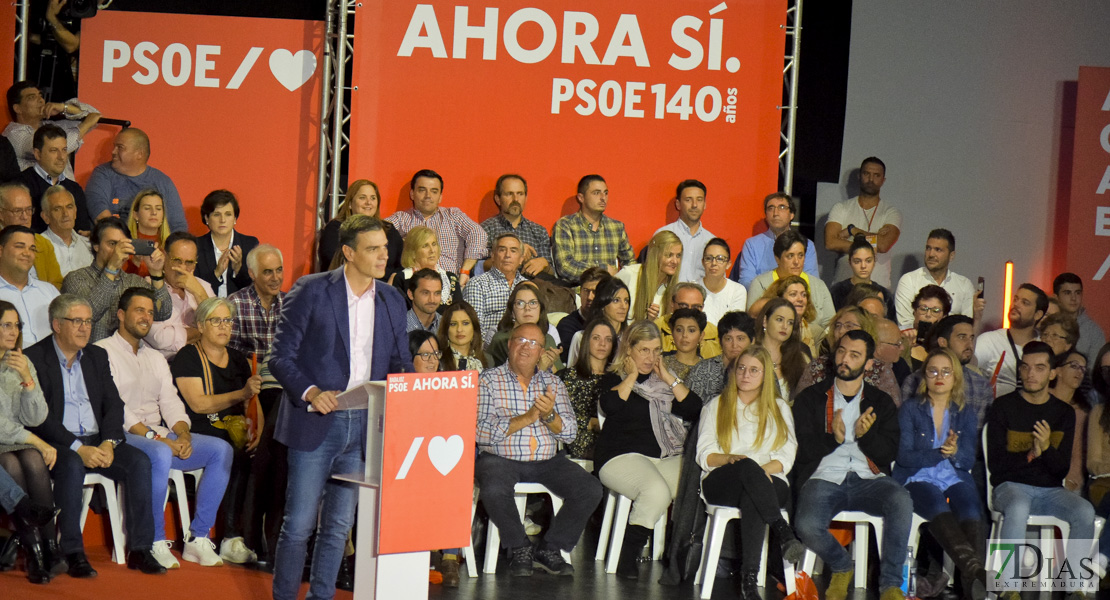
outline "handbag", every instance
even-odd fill
[[[210,413],[205,415],[212,427],[226,431],[232,446],[238,450],[245,448],[248,440],[248,424],[245,415],[226,415],[221,417],[219,413]],[[201,357],[203,390],[205,395],[215,395],[210,364],[207,355],[198,341],[193,344]]]

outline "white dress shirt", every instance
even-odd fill
[[[89,239],[79,234],[75,231],[71,232],[71,241],[68,246],[49,226],[42,234],[53,244],[54,252],[60,267],[61,274],[63,278],[70,272],[91,265],[93,261],[93,255]]]
[[[173,305],[171,317],[163,321],[155,321],[144,340],[163,355],[167,361],[173,359],[179,350],[187,344],[187,327],[197,327],[195,313],[198,303],[190,293],[186,291],[180,297],[177,290],[171,289],[169,295]],[[206,281],[198,278],[198,282],[210,298],[214,295],[212,288]]]
[[[345,276],[344,276],[348,310],[349,334],[351,343],[350,356],[350,377],[347,387],[348,391],[369,381],[372,355],[372,348],[374,333],[375,299],[377,282],[373,281],[367,290],[360,296],[356,296]]]
[[[162,422],[171,427],[181,421],[191,425],[191,421],[177,392],[169,366],[162,354],[140,339],[138,352],[117,332],[111,336],[95,343],[106,351],[109,357],[111,373],[124,404],[124,428],[128,430],[140,422],[163,437],[171,432]]]
[[[30,275],[27,284],[21,289],[0,276],[0,300],[5,300],[13,304],[16,308],[23,325],[23,344],[24,348],[28,347],[50,335],[52,331],[50,323],[48,308],[51,301],[60,294],[57,288]]]

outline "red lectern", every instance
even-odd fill
[[[336,477],[360,485],[354,598],[363,599],[427,599],[428,591],[429,550],[469,546],[473,489],[478,374],[473,370],[430,374],[391,374],[385,382],[372,382],[343,394],[341,406],[368,410],[368,428],[365,473]]]

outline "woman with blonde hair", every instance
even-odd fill
[[[339,235],[339,228],[343,221],[355,214],[362,214],[380,220],[380,194],[377,184],[367,179],[359,179],[349,185],[345,197],[333,219],[327,223],[321,232],[318,244],[318,267],[320,271],[337,268],[342,262],[343,255],[340,250]],[[388,282],[401,268],[400,258],[403,247],[403,238],[392,224],[383,220],[383,227],[387,237],[388,260],[383,281]]]
[[[631,579],[638,578],[637,560],[654,527],[676,496],[688,423],[696,422],[702,407],[702,400],[663,365],[661,335],[657,325],[642,319],[629,325],[621,336],[617,352],[609,372],[600,381],[599,414],[604,421],[595,445],[594,464],[602,485],[633,500],[617,568],[618,576]]]
[[[424,269],[430,269],[439,273],[442,282],[441,305],[447,305],[453,303],[455,299],[462,299],[458,275],[447,271],[439,265],[441,252],[437,234],[433,229],[423,226],[418,226],[411,229],[404,239],[401,257],[402,270],[395,274],[392,285],[400,290],[410,307],[412,302],[408,300],[408,280],[412,278],[415,272]]]
[[[913,399],[907,399],[899,408],[900,443],[892,476],[910,492],[915,513],[927,519],[930,531],[959,568],[965,597],[980,600],[986,596],[986,573],[984,569],[985,531],[978,493],[970,472],[975,462],[978,443],[978,420],[975,410],[965,403],[963,370],[959,358],[947,348],[936,348],[927,355],[923,368],[924,378]]]
[[[748,346],[730,366],[727,384],[722,392],[705,407],[699,427],[696,460],[703,470],[701,486],[703,499],[710,504],[738,507],[741,513],[739,544],[742,563],[741,596],[742,600],[761,600],[756,584],[765,526],[769,526],[777,539],[784,559],[792,563],[800,560],[805,549],[781,514],[791,495],[786,475],[793,465],[797,446],[791,410],[778,391],[771,355],[764,347]]]
[[[630,303],[631,308],[629,318],[633,320],[648,320],[653,321],[659,316],[664,298],[670,297],[672,287],[677,281],[678,271],[681,266],[683,249],[681,240],[672,231],[664,230],[655,234],[649,243],[644,264],[632,264],[623,268],[615,276],[627,285],[631,294]]]
[[[127,220],[127,224],[132,240],[145,240],[154,242],[156,248],[164,249],[164,244],[171,232],[166,216],[164,199],[158,189],[148,188],[138,192],[132,201]],[[124,271],[146,278],[149,274],[149,257],[135,255],[125,262],[123,266]]]

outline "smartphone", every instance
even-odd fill
[[[149,240],[135,239],[131,241],[134,248],[134,254],[138,256],[151,256],[155,249],[154,241]]]
[[[983,276],[978,277],[977,288],[980,298],[985,298],[985,280]]]

